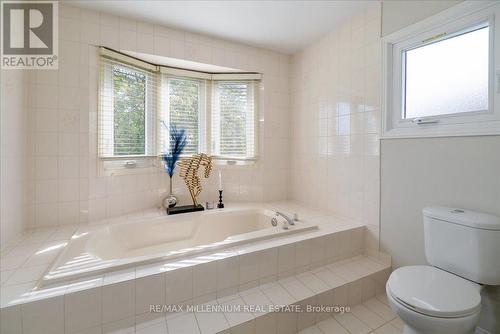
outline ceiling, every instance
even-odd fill
[[[184,30],[238,42],[253,46],[265,48],[289,54],[296,52],[326,34],[354,14],[360,11],[373,1],[262,1],[156,1],[148,0],[138,1],[126,0],[122,1],[110,0],[101,1],[93,0],[71,1],[73,5],[146,21]]]

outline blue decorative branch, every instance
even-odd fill
[[[165,169],[171,178],[174,174],[176,163],[179,159],[181,155],[183,150],[187,143],[187,137],[185,129],[178,129],[174,123],[170,123],[170,127],[166,125],[167,124],[162,120],[162,124],[169,130],[170,142],[169,152],[161,155],[162,159],[165,164]]]

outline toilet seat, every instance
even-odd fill
[[[404,306],[422,314],[435,317],[446,318],[456,318],[463,317],[479,312],[481,305],[480,286],[472,282],[437,268],[429,266],[408,266],[396,269],[391,275],[387,283],[387,290],[395,300]]]

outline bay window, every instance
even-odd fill
[[[202,152],[213,155],[215,159],[228,162],[235,161],[254,161],[257,156],[257,106],[256,102],[260,75],[255,73],[209,73],[192,71],[153,65],[108,49],[102,48],[101,64],[98,127],[98,147],[100,171],[106,174],[130,172],[139,168],[154,167],[158,155],[167,152],[169,148],[169,128],[173,123],[178,128],[186,130],[187,144],[183,153],[186,156]]]
[[[255,158],[255,117],[254,108],[255,92],[254,83],[250,81],[214,81],[213,86],[212,132],[212,155],[223,157],[230,157],[236,159]]]

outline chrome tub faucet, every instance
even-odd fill
[[[293,218],[291,218],[287,215],[281,212],[277,211],[276,212],[275,217],[273,217],[271,221],[273,226],[276,226],[278,221],[277,218],[281,216],[285,221],[283,225],[283,229],[289,229],[289,226],[291,226],[295,225],[295,222],[298,221],[298,217],[295,213]]]

